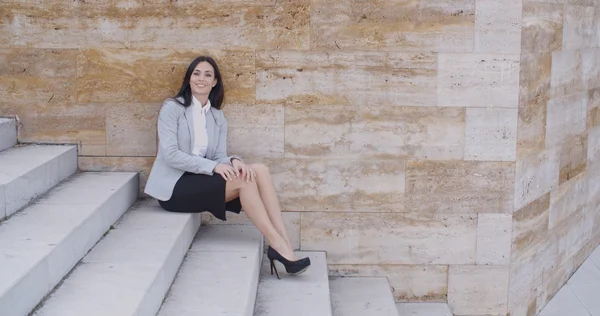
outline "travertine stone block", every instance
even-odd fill
[[[596,164],[600,162],[600,127],[596,127],[588,129],[588,133],[587,160],[588,164],[592,165]]]
[[[552,53],[542,53],[540,54],[522,54],[520,66],[520,84],[518,114],[518,125],[516,158],[520,159],[541,151],[545,148],[545,143],[547,103],[550,96],[550,91],[552,60]]]
[[[496,161],[514,161],[516,156],[517,119],[518,113],[518,109],[495,109],[473,108],[467,108],[466,113],[466,129],[465,152],[465,160]]]
[[[476,3],[474,52],[479,53],[496,53],[519,54],[521,51],[521,34],[522,12],[523,0],[477,0]],[[502,14],[498,14],[501,10]]]
[[[507,311],[507,306],[509,282],[509,265],[502,266],[450,266],[449,270],[448,291],[448,302],[451,307],[454,314],[461,315],[504,315]]]
[[[477,217],[473,215],[436,214],[427,216],[414,214],[364,213],[330,213],[306,212],[301,214],[301,250],[323,250],[328,252],[328,261],[333,264],[462,264],[475,263],[476,247],[476,227]]]
[[[518,210],[557,187],[559,179],[559,156],[556,150],[544,150],[544,151],[527,157],[517,161],[516,168],[515,183],[514,210]]]
[[[544,247],[548,237],[548,224],[550,200],[550,192],[528,204],[514,213],[512,219],[512,236],[511,259],[511,263],[529,261]]]
[[[519,77],[519,55],[473,54],[461,54],[439,53],[438,72],[437,96],[438,106],[480,107],[518,108]]]
[[[585,207],[586,197],[586,193],[584,185],[584,178],[583,174],[579,174],[578,176],[562,184],[558,187],[551,191],[548,228],[551,230],[565,220],[581,213]]]
[[[215,58],[224,77],[226,102],[242,102],[251,104],[255,103],[254,90],[254,52],[214,51],[190,51],[158,50],[154,51],[112,50],[107,49],[97,50],[82,50],[78,58],[77,69],[77,97],[80,102],[100,102],[123,103],[146,102],[162,102],[166,99],[173,96],[178,92],[188,66],[196,56],[207,54]]]
[[[477,239],[477,264],[484,265],[506,265],[510,263],[512,224],[512,214],[478,214]]]
[[[600,126],[600,87],[595,89],[588,90],[587,120],[587,128],[590,129],[595,127]]]
[[[284,107],[281,105],[258,105],[236,104],[227,104],[223,110],[228,123],[228,153],[248,157],[283,158],[284,154]]]
[[[587,121],[588,93],[580,93],[549,100],[547,108],[546,142],[546,146],[549,148],[560,145],[566,141],[571,136],[578,136],[586,132]]]
[[[558,244],[556,236],[552,236],[550,232],[546,235],[546,240],[541,244],[539,249],[533,258],[534,265],[533,284],[534,287],[538,288],[546,281],[547,281],[559,266],[559,259]]]
[[[455,0],[451,1],[431,0],[420,0],[409,2],[401,0],[379,0],[364,2],[357,5],[351,1],[317,0],[311,3],[311,48],[334,50],[381,50],[455,52],[471,52],[473,48],[473,35],[475,16],[475,0]]]
[[[598,10],[594,7],[590,6],[570,5],[565,5],[564,21],[563,50],[571,50],[594,47],[598,47],[599,41],[598,32],[596,28],[598,19]]]
[[[541,285],[537,289],[538,296],[537,301],[537,308],[536,315],[540,312],[542,308],[546,305],[563,286],[573,274],[577,268],[574,264],[572,258],[562,265],[554,267],[554,268]]]
[[[464,214],[487,213],[508,213],[512,212],[514,173],[515,164],[510,162],[475,162],[453,161],[408,161],[406,168],[406,182],[407,210],[418,214],[429,213]]]
[[[0,103],[9,103],[23,106],[24,103],[46,107],[57,105],[64,107],[75,102],[76,98],[75,88],[76,84],[76,69],[78,51],[74,49],[55,50],[49,49],[25,48],[4,49],[0,48],[0,70]]]
[[[139,172],[140,176],[139,181],[139,193],[141,197],[149,197],[143,193],[152,165],[154,161],[154,157],[94,157],[80,156],[78,159],[78,166],[81,171],[94,171],[109,172],[116,171],[135,172]]]
[[[436,106],[437,66],[437,53],[375,52],[340,52],[336,51],[316,52],[292,51],[258,51],[256,61],[257,74],[256,97],[258,102],[279,104],[320,105],[351,105],[402,106]]]
[[[371,276],[380,277],[387,277],[394,297],[395,301],[400,302],[446,302],[447,296],[448,272],[448,266],[436,265],[343,265],[329,264],[329,275],[335,276],[352,277]]]
[[[588,212],[582,207],[578,209],[576,208],[569,218],[557,224],[557,226],[550,233],[557,237],[558,249],[558,263],[561,264],[570,259],[581,249],[582,249],[594,234],[593,233],[595,215]]]
[[[294,1],[160,1],[148,6],[147,1],[135,0],[130,4],[129,15],[132,19],[128,45],[133,48],[154,48],[177,47],[183,49],[195,49],[202,48],[236,50],[245,50],[261,48],[282,49],[309,49],[310,0]]]
[[[358,104],[346,106],[326,106],[317,110],[301,105],[285,107],[285,157],[339,157],[350,158],[356,156],[374,158],[412,158],[434,160],[463,159],[465,127],[465,110],[452,108],[420,107],[386,107]]]
[[[587,146],[588,144],[587,135],[584,133],[579,135],[572,135],[565,138],[560,147],[559,185],[566,182],[585,171],[587,159]]]
[[[523,16],[521,40],[522,53],[532,53],[553,52],[561,49],[563,41],[563,29],[564,7],[564,1],[543,2],[535,0],[523,0]]]
[[[404,212],[405,172],[404,160],[330,159],[270,159],[265,162],[271,169],[275,186],[279,194],[283,209],[289,211],[331,211],[354,212]]]
[[[157,147],[156,131],[158,114],[162,105],[161,103],[154,103],[150,104],[116,104],[107,106],[106,123],[106,156],[147,156],[152,157],[156,155],[157,151]]]
[[[0,26],[3,30],[0,34],[0,42],[15,47],[56,48],[72,48],[89,47],[122,48],[128,46],[130,19],[128,19],[128,8],[129,1],[123,0],[99,1],[90,2],[80,1],[27,1],[2,1],[3,7],[3,17],[0,21]]]
[[[585,49],[581,51],[582,64],[581,68],[583,72],[583,86],[585,90],[600,88],[600,48],[592,48],[588,49]],[[598,10],[600,13],[600,5]]]
[[[582,66],[582,60],[581,51],[577,50],[566,50],[562,51],[555,51],[552,55],[552,76],[551,85],[553,89],[561,91],[565,94],[570,94],[579,92],[584,90],[584,84]]]
[[[537,294],[536,289],[533,285],[533,273],[534,269],[532,260],[524,260],[510,265],[509,290],[508,304],[510,315],[534,316],[535,309],[535,305],[537,301]]]

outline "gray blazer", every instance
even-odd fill
[[[145,193],[159,200],[166,201],[171,198],[175,184],[186,171],[197,174],[214,175],[213,170],[218,163],[231,164],[231,159],[235,158],[242,159],[237,156],[227,156],[226,144],[227,138],[227,123],[222,111],[212,107],[206,117],[206,123],[208,138],[208,145],[205,158],[191,154],[194,142],[194,129],[192,107],[186,108],[173,99],[167,99],[163,104],[159,114],[157,127],[158,137],[158,151],[145,187]]]

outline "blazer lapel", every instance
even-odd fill
[[[192,106],[188,106],[185,111],[185,116],[190,134],[191,143],[190,146],[190,154],[194,147],[195,141],[195,137],[194,120]]]
[[[216,133],[215,132],[215,128],[216,126],[214,116],[212,112],[212,107],[206,114],[206,126],[208,143],[207,152],[207,157],[212,157],[214,154],[217,144],[216,140],[214,138]]]

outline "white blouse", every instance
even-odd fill
[[[200,102],[197,98],[193,96],[192,103],[193,116],[195,136],[195,141],[193,145],[192,154],[198,156],[205,157],[208,144],[208,140],[206,126],[206,113],[210,110],[211,104],[209,99],[204,107],[203,107]]]

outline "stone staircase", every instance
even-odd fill
[[[155,200],[139,198],[139,181],[137,172],[77,172],[77,146],[18,144],[15,120],[0,118],[0,316],[82,316],[112,316],[149,315],[172,316],[203,315],[216,316],[223,315],[258,316],[277,315],[344,316],[357,315],[384,316],[399,315],[386,278],[328,278],[325,252],[307,252],[300,254],[310,256],[313,265],[306,273],[295,277],[287,277],[282,266],[278,265],[282,279],[271,276],[263,252],[263,238],[252,225],[217,225],[201,226],[200,214],[180,214],[164,212]]]

